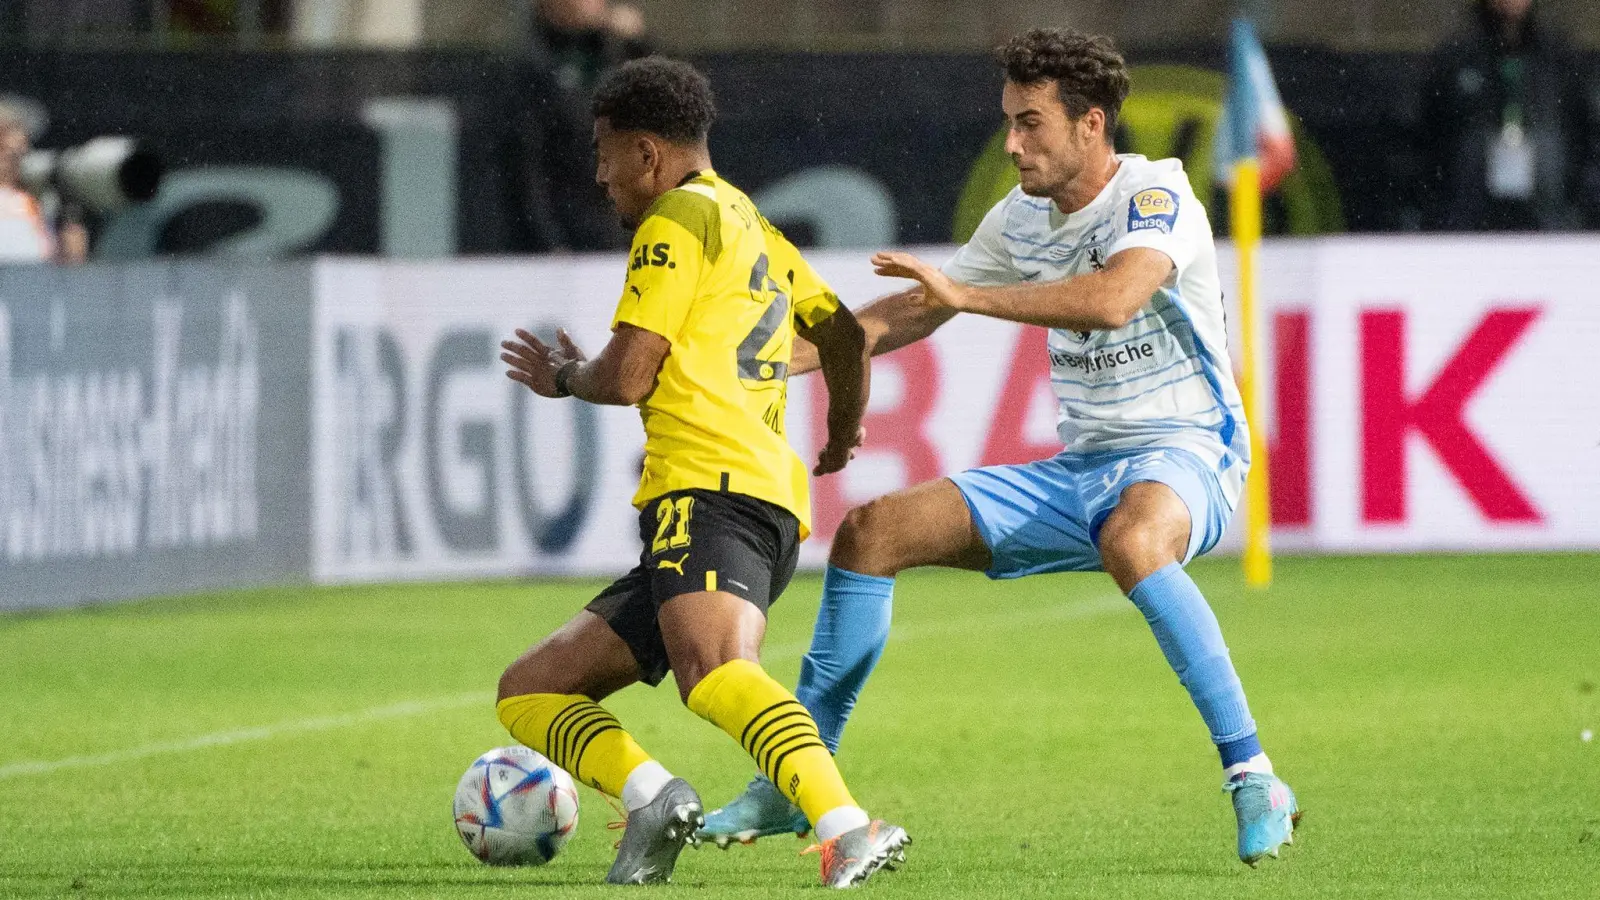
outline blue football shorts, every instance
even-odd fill
[[[1065,453],[1032,463],[971,469],[950,477],[963,495],[978,531],[994,557],[987,576],[1002,579],[1052,572],[1104,570],[1097,544],[1098,532],[1128,486],[1141,482],[1158,482],[1168,486],[1186,503],[1192,523],[1185,562],[1211,549],[1221,538],[1234,509],[1222,489],[1217,470],[1192,452],[1176,448],[1143,448],[1134,450],[1093,453]]]

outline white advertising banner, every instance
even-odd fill
[[[312,302],[310,265],[302,263],[240,265],[188,260],[77,267],[0,266],[0,612],[251,585],[305,582],[309,553],[309,356]]]
[[[629,503],[636,482],[643,435],[636,410],[542,399],[505,376],[498,343],[519,326],[547,335],[564,326],[593,352],[603,344],[624,261],[620,256],[539,261],[417,263],[329,261],[318,264],[314,343],[314,577],[320,581],[387,580],[623,571],[638,557],[637,519]]]
[[[1305,433],[1291,441],[1282,466],[1274,462],[1274,492],[1283,484],[1304,497],[1305,506],[1286,522],[1303,532],[1291,546],[1334,551],[1600,548],[1600,295],[1600,242],[1591,237],[1496,237],[1475,238],[1335,239],[1305,245],[1314,258],[1309,284],[1300,289],[1269,273],[1280,301],[1277,328],[1308,335],[1303,359],[1280,360],[1275,381],[1303,383],[1287,408],[1279,398],[1278,439],[1283,444],[1282,416],[1303,422]]]
[[[1418,238],[1283,241],[1268,245],[1262,260],[1271,376],[1267,400],[1277,546],[1289,550],[1382,552],[1433,549],[1600,548],[1600,352],[1600,297],[1589,296],[1600,277],[1600,239]],[[533,574],[620,573],[638,560],[637,518],[630,505],[643,437],[635,410],[539,399],[504,377],[497,342],[520,325],[545,333],[563,325],[592,353],[602,346],[626,261],[619,255],[494,262],[395,263],[334,260],[318,264],[314,348],[315,574],[324,581]],[[1042,330],[962,316],[922,343],[876,359],[867,444],[847,471],[813,482],[817,530],[802,559],[818,565],[845,510],[876,495],[971,466],[1027,461],[1057,452]],[[874,277],[863,253],[811,253],[817,266],[852,307],[904,284]],[[791,383],[789,437],[808,459],[825,410],[820,380],[802,376]],[[922,248],[922,255],[940,262],[951,248]],[[1225,284],[1233,284],[1231,255],[1223,249]]]
[[[1600,241],[1592,237],[1488,237],[1341,238],[1270,243],[1260,264],[1265,306],[1266,423],[1269,438],[1276,547],[1291,550],[1351,552],[1600,548],[1600,301]],[[867,448],[849,471],[815,482],[820,534],[824,539],[846,509],[878,493],[964,467],[1030,460],[1054,451],[1053,416],[1040,330],[963,316],[925,342],[875,361],[875,388]],[[851,303],[884,288],[858,260],[824,256],[820,266]],[[1225,286],[1236,284],[1231,250],[1220,248]],[[1222,547],[1237,546],[1237,527]],[[923,254],[941,261],[947,248]]]

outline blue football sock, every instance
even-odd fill
[[[881,655],[887,640],[891,620],[894,579],[864,575],[831,566],[826,569],[823,594],[810,649],[802,659],[800,679],[794,695],[814,717],[821,737],[830,752],[836,752],[846,722],[865,683]]]
[[[1196,584],[1178,563],[1172,563],[1143,579],[1128,596],[1144,614],[1165,657],[1189,693],[1209,729],[1213,743],[1217,745],[1224,768],[1243,762],[1261,752],[1255,725],[1216,618]]]

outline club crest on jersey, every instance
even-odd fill
[[[1150,188],[1136,194],[1130,201],[1128,228],[1129,232],[1152,229],[1158,230],[1165,234],[1171,234],[1175,222],[1179,204],[1178,196],[1172,191],[1164,188]]]

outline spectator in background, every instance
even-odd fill
[[[522,249],[544,252],[566,250],[610,250],[626,248],[628,239],[603,191],[594,183],[593,124],[589,103],[593,87],[604,72],[629,60],[650,54],[643,17],[636,7],[599,0],[527,0],[534,5],[528,49],[554,76],[558,96],[542,97],[530,108],[539,120],[523,129],[530,152],[530,165],[523,177],[523,207],[530,239]]]
[[[1475,21],[1469,30],[1434,51],[1419,123],[1419,152],[1423,166],[1420,203],[1423,228],[1437,230],[1541,230],[1600,227],[1600,159],[1596,159],[1596,98],[1576,59],[1556,36],[1537,23],[1535,0],[1474,0]]]
[[[88,250],[87,233],[81,224],[74,223],[64,230],[59,241],[52,232],[36,198],[21,187],[22,164],[30,149],[28,130],[23,115],[8,107],[0,105],[0,264],[60,262],[66,265],[84,262]]]
[[[36,200],[20,188],[21,162],[29,150],[29,140],[25,126],[19,116],[0,108],[0,263],[36,263],[48,261],[54,254],[54,244]]]
[[[646,37],[643,13],[631,4],[614,4],[604,0],[530,0],[535,6],[531,38],[547,55],[563,88],[582,94],[585,103],[602,73],[629,60],[649,55],[654,51]]]

